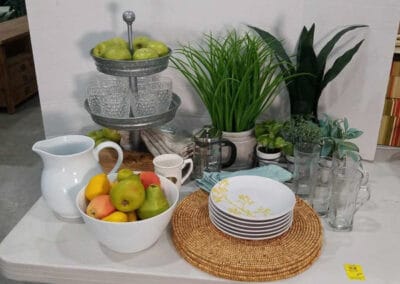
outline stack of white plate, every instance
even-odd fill
[[[295,196],[290,188],[279,182],[268,178],[256,176],[236,176],[222,180],[215,185],[212,189],[209,196],[209,216],[211,221],[218,229],[227,234],[241,239],[256,240],[268,239],[277,237],[289,230],[293,221],[293,211],[296,201]]]

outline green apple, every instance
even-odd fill
[[[113,38],[112,38],[106,41],[106,44],[109,46],[118,46],[125,47],[129,49],[129,45],[127,41],[126,42],[123,38],[119,37],[115,37]]]
[[[112,187],[110,193],[111,201],[114,206],[118,210],[122,212],[129,212],[138,209],[143,203],[145,199],[145,191],[144,187],[140,181],[133,179],[129,178],[120,181]]]
[[[150,48],[143,48],[135,50],[133,56],[133,60],[144,60],[156,58],[158,57],[158,55],[156,51]]]
[[[114,142],[119,143],[121,139],[121,136],[118,130],[107,128],[103,128],[102,131],[102,136]]]
[[[115,46],[109,46],[104,53],[103,57],[107,59],[118,60],[130,60],[131,58],[131,54],[128,48],[117,45],[113,45]]]
[[[150,38],[146,36],[138,36],[133,39],[133,46],[134,50],[135,50],[146,47],[148,46],[146,45],[150,42]]]
[[[117,173],[117,180],[120,181],[124,180],[128,178],[133,175],[133,173],[130,169],[124,168],[120,169]]]
[[[101,138],[103,138],[103,131],[101,130],[92,130],[94,131],[90,131],[87,133],[87,137],[88,136],[91,138],[96,141],[97,140]]]
[[[107,48],[107,44],[104,42],[100,42],[102,43],[98,43],[93,49],[93,55],[99,57],[103,57],[104,53],[105,52]]]
[[[157,41],[150,41],[147,46],[147,47],[152,49],[156,51],[159,57],[163,56],[167,54],[168,54],[169,50],[167,46],[163,42]]]

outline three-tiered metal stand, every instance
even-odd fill
[[[102,126],[119,130],[125,130],[129,131],[129,136],[130,150],[137,150],[140,145],[140,130],[148,128],[160,126],[172,120],[175,116],[177,110],[181,103],[180,97],[173,92],[171,103],[168,110],[162,113],[144,116],[137,116],[131,111],[129,118],[113,118],[101,116],[93,113],[90,109],[87,99],[85,101],[84,106],[90,115],[93,121]],[[155,74],[165,70],[168,66],[171,49],[167,55],[158,58],[145,60],[112,60],[99,57],[93,55],[93,50],[91,50],[91,55],[95,62],[97,70],[102,73],[109,75],[116,76],[128,77],[131,94],[131,104],[134,103],[138,90],[138,77],[143,77]],[[123,20],[127,23],[129,48],[130,47],[132,55],[134,51],[132,43],[133,39],[132,24],[135,19],[135,14],[131,11],[127,11],[123,13]]]

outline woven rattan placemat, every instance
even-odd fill
[[[268,281],[288,278],[296,275],[310,267],[320,254],[322,243],[322,227],[319,219],[314,210],[301,199],[297,199],[292,227],[284,234],[274,239],[255,241],[238,239],[225,234],[218,230],[209,220],[208,209],[208,194],[199,190],[183,199],[175,211],[172,220],[172,232],[174,244],[177,250],[185,260],[202,270],[214,275],[232,280],[249,281]]]

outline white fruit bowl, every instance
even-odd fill
[[[162,188],[170,205],[168,209],[162,213],[148,219],[131,222],[109,222],[100,220],[89,216],[85,213],[87,204],[85,196],[85,188],[81,189],[76,198],[76,204],[87,228],[95,239],[105,246],[114,251],[122,253],[132,253],[144,250],[153,245],[159,238],[164,231],[172,217],[172,214],[177,204],[179,197],[179,192],[177,187],[169,180],[159,175]],[[115,181],[117,174],[111,174],[108,176],[110,181]]]

